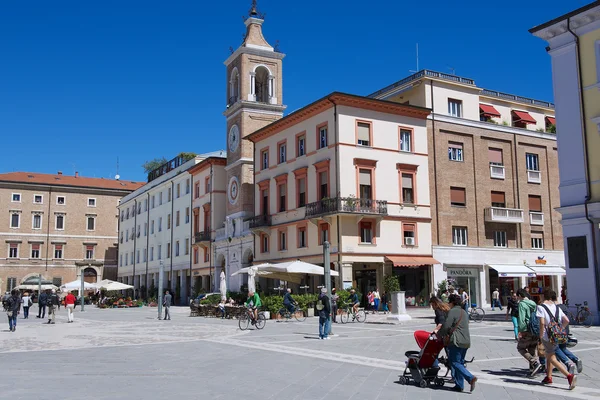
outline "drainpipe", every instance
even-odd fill
[[[436,145],[435,122],[434,95],[433,91],[434,81],[430,79],[430,85],[431,107],[432,124],[433,162],[433,166],[434,172],[433,176],[434,182],[434,188],[436,207],[436,227],[437,245],[441,244],[440,243],[439,214],[439,199],[438,195],[437,174],[437,168]]]
[[[47,224],[46,245],[45,267],[45,270],[48,271],[48,261],[50,242],[50,221],[51,215],[50,217],[51,207],[51,199],[52,189],[50,186],[49,190],[48,201],[48,209]],[[64,218],[63,216],[63,229],[64,227]],[[63,251],[63,258],[64,256],[64,249]]]
[[[135,289],[136,291],[135,282],[135,275],[136,259],[137,253],[136,255],[137,241],[137,199],[135,199],[134,202],[134,235],[133,242],[134,240],[133,257],[133,266],[132,270],[133,280],[133,296],[135,299]]]
[[[589,165],[588,143],[586,133],[586,116],[584,104],[583,84],[581,70],[581,59],[579,37],[570,27],[571,17],[567,18],[567,29],[574,37],[576,47],[577,61],[578,89],[580,100],[580,120],[582,131],[585,170],[586,186],[586,195],[584,203],[585,211],[585,217],[590,224],[592,229],[592,240],[594,271],[594,277],[597,292],[600,287],[600,278],[598,270],[598,252],[596,246],[596,230],[597,224],[589,217],[588,208],[591,198],[591,187]],[[600,296],[596,295],[596,300],[597,310],[600,310]]]
[[[146,269],[145,273],[146,277],[145,279],[146,293],[146,300],[148,300],[148,293],[149,289],[148,280],[148,269],[149,263],[148,259],[149,243],[150,234],[149,230],[150,226],[149,221],[150,223],[150,193],[148,190],[147,197],[147,220],[145,229],[146,237],[146,247],[145,251],[146,265]]]
[[[194,175],[190,174],[190,191],[191,189],[190,198],[190,211],[188,215],[190,219],[189,221],[190,227],[190,238],[189,240],[190,248],[185,247],[189,254],[189,260],[190,264],[189,271],[188,294],[189,298],[192,299],[192,272],[193,250],[192,239],[194,238],[193,225],[193,210],[194,188]]]
[[[174,207],[175,194],[174,187],[174,180],[171,180],[171,205],[172,203],[171,212],[171,224],[170,231],[171,229],[170,245],[171,249],[169,254],[170,262],[169,289],[170,292],[174,292],[173,287],[173,253],[172,249],[174,244],[173,243],[173,236],[175,224]]]
[[[519,158],[517,152],[517,138],[516,133],[513,133],[513,137],[514,159],[515,164],[516,196],[516,205],[515,203],[516,208],[520,209],[520,196],[519,179],[518,160]],[[517,224],[519,233],[519,242],[520,248],[523,248],[522,233],[522,229],[521,224]]]

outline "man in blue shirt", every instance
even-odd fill
[[[292,289],[288,288],[284,296],[283,303],[283,304],[289,312],[293,314],[295,310],[294,304],[296,303],[292,297],[291,295]]]
[[[358,309],[360,302],[357,294],[356,294],[354,289],[351,289],[350,294],[351,292],[349,300],[352,305],[353,311],[355,315],[358,311]]]

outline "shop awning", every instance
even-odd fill
[[[536,124],[536,121],[529,113],[522,111],[511,110],[514,115],[518,120],[518,122],[522,122],[528,124]]]
[[[484,116],[495,117],[501,117],[501,115],[492,105],[480,104],[479,103],[479,108],[481,112]]]
[[[430,265],[437,264],[441,263],[432,257],[426,256],[386,256],[387,260],[393,263],[394,266],[399,267],[412,267]]]
[[[555,276],[559,276],[566,275],[566,272],[564,268],[560,266],[529,266],[529,268],[535,272],[537,276],[538,275],[544,276],[544,275],[548,276],[550,275]]]
[[[550,124],[555,125],[556,123],[556,122],[554,117],[546,116],[546,121]]]
[[[520,265],[516,264],[517,265],[497,264],[488,264],[488,268],[489,267],[497,271],[500,277],[520,277],[524,276],[527,277],[531,277],[535,276],[534,271],[528,267],[524,265]]]

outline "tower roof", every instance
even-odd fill
[[[253,0],[251,7],[248,13],[248,17],[245,21],[246,28],[246,32],[242,46],[243,47],[256,48],[270,51],[274,51],[273,47],[267,42],[262,33],[262,25],[264,21],[264,14],[259,11],[257,5],[257,1]]]

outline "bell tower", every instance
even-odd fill
[[[258,11],[256,0],[254,0],[245,21],[246,31],[243,42],[225,61],[226,70],[226,108],[224,115],[227,121],[227,209],[226,213],[231,237],[240,233],[235,227],[239,222],[239,228],[243,219],[254,214],[253,163],[254,153],[253,144],[243,138],[282,117],[286,107],[282,104],[282,61],[285,55],[277,51],[264,38],[262,30],[265,16]]]

